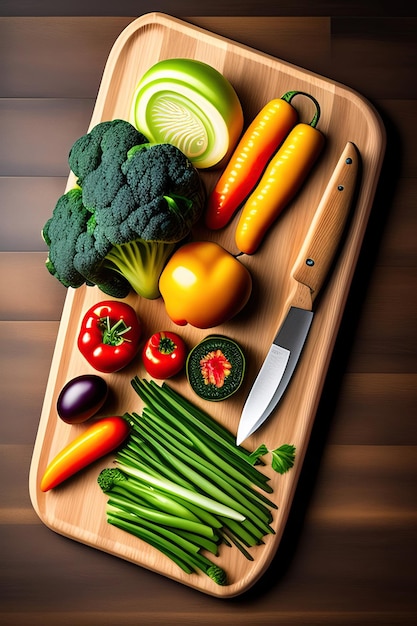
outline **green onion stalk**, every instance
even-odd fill
[[[247,559],[253,560],[249,548],[263,544],[265,536],[274,533],[272,526],[272,511],[278,507],[267,495],[273,493],[267,477],[260,470],[262,462],[241,446],[237,446],[232,433],[164,382],[160,387],[155,381],[141,380],[137,377],[132,380],[132,386],[144,403],[142,414],[128,413],[124,417],[131,423],[131,435],[116,455],[115,467],[103,469],[98,478],[98,483],[108,497],[106,512],[108,522],[148,543],[173,561],[187,574],[203,572],[217,584],[227,584],[226,572],[211,559],[218,557],[220,545],[235,546]]]

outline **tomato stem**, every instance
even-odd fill
[[[173,353],[177,347],[176,343],[169,337],[168,337],[162,332],[153,335],[151,342],[154,347],[157,348],[160,353],[165,355],[169,355]]]

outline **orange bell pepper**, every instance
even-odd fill
[[[241,311],[248,301],[252,290],[252,279],[249,270],[219,244],[207,241],[184,243],[169,260],[160,277],[159,286],[168,316],[177,324],[182,326],[188,324],[201,329],[210,328],[225,323]]]

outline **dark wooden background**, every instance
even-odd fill
[[[0,624],[10,626],[244,625],[351,626],[409,626],[417,624],[416,576],[417,382],[416,341],[417,295],[417,166],[417,16],[409,2],[346,1],[284,2],[249,1],[197,3],[186,0],[158,2],[88,0],[71,2],[0,0],[0,325],[1,347],[0,378]],[[66,182],[68,148],[87,129],[108,51],[124,27],[140,14],[156,10],[166,12],[348,85],[370,100],[381,114],[387,130],[387,151],[374,206],[324,390],[294,506],[277,556],[262,580],[246,594],[230,601],[212,598],[130,564],[57,535],[41,524],[31,506],[28,491],[28,471],[65,292],[44,270],[45,248],[39,234]]]

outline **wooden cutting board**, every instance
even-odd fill
[[[308,443],[327,370],[370,212],[385,150],[385,133],[380,120],[370,103],[349,88],[308,71],[160,13],[151,13],[134,20],[118,37],[108,58],[89,129],[101,121],[117,118],[129,119],[131,101],[135,86],[145,71],[163,58],[188,57],[209,63],[229,79],[241,100],[247,125],[268,100],[292,90],[306,91],[314,95],[321,105],[320,129],[326,136],[326,149],[301,191],[276,222],[256,254],[240,258],[251,272],[254,283],[253,295],[248,306],[232,321],[209,331],[186,327],[179,329],[167,318],[162,300],[150,301],[131,295],[126,300],[135,307],[144,327],[144,338],[161,329],[179,331],[190,347],[214,331],[236,339],[246,352],[248,369],[245,382],[238,394],[221,403],[208,403],[196,397],[182,375],[171,381],[175,388],[235,432],[246,396],[284,315],[293,285],[289,274],[324,189],[347,141],[355,143],[361,155],[362,173],[352,217],[341,251],[325,289],[318,301],[315,317],[298,368],[280,405],[263,427],[245,443],[252,450],[263,442],[271,449],[285,443],[295,444],[297,452],[295,466],[282,476],[266,468],[274,490],[273,498],[278,507],[272,525],[277,534],[266,537],[265,545],[252,549],[253,561],[246,560],[236,548],[221,547],[219,562],[227,572],[230,584],[222,588],[203,575],[187,575],[153,548],[107,524],[105,514],[106,498],[96,483],[97,474],[113,460],[111,455],[87,469],[60,487],[45,494],[39,490],[40,479],[50,459],[86,426],[68,426],[57,417],[56,402],[59,392],[67,381],[83,373],[94,373],[77,350],[76,341],[81,319],[88,307],[106,297],[95,288],[68,289],[51,368],[30,470],[30,494],[33,505],[42,522],[56,532],[154,571],[213,596],[230,597],[240,594],[253,585],[266,570],[278,548],[287,519]],[[145,378],[145,372],[138,359],[122,372],[105,376],[113,393],[102,414],[122,414],[127,411],[141,411],[141,402],[129,383],[134,374]],[[224,231],[209,233],[201,227],[196,229],[195,237],[215,240],[234,253],[235,220]],[[295,102],[303,122],[312,118],[311,101],[301,98]],[[201,173],[208,192],[221,172]],[[74,179],[70,173],[67,189],[73,185]]]

